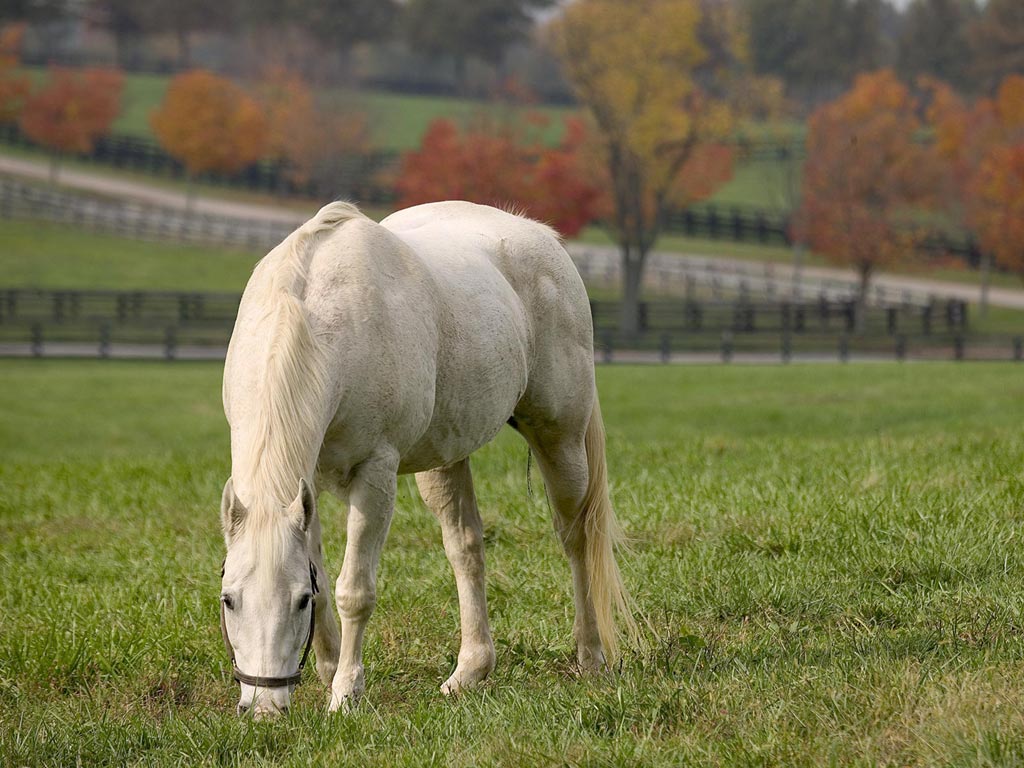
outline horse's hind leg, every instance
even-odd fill
[[[587,492],[589,475],[583,428],[565,432],[552,428],[533,430],[526,428],[520,430],[526,438],[537,460],[553,511],[553,523],[569,562],[573,578],[575,609],[573,632],[577,647],[577,661],[584,671],[599,671],[605,666],[606,660],[600,637],[596,613],[591,591],[592,576],[586,557],[586,529],[580,513]]]
[[[449,467],[416,474],[417,485],[424,501],[441,523],[445,551],[455,575],[459,599],[461,623],[461,645],[456,669],[441,688],[442,693],[452,694],[483,681],[495,666],[495,652],[488,621],[485,589],[484,558],[482,528],[467,458]]]

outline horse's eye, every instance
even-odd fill
[[[221,596],[221,601],[227,610],[234,610],[234,601],[230,595],[225,594]]]
[[[301,611],[305,610],[309,604],[310,599],[312,595],[306,594],[299,600],[298,610]]]

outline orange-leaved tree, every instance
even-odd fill
[[[191,207],[194,197],[193,180],[201,174],[211,172],[236,173],[262,158],[267,150],[268,132],[267,119],[259,103],[233,82],[204,70],[194,70],[179,75],[171,80],[162,103],[151,115],[150,122],[158,141],[165,150],[185,166],[188,178],[187,207]]]
[[[895,263],[912,253],[922,233],[912,225],[914,209],[927,202],[935,186],[934,166],[929,160],[928,150],[917,139],[921,127],[917,100],[891,70],[883,70],[859,76],[851,90],[835,101],[819,108],[810,119],[801,208],[798,214],[810,245],[833,261],[853,267],[859,277],[858,306],[863,310],[872,275],[881,267]]]
[[[1009,201],[1000,196],[1012,190],[1012,164],[1001,170],[999,164],[1014,157],[1013,150],[1024,142],[1024,77],[1012,75],[1005,78],[994,98],[983,98],[969,105],[946,85],[933,81],[926,84],[931,97],[927,116],[934,133],[933,152],[942,170],[942,182],[939,187],[947,214],[960,225],[973,231],[983,246],[981,304],[983,313],[987,308],[992,256],[1005,263],[1005,256],[1000,258],[991,243],[1013,229],[994,224],[1003,214]],[[999,180],[1004,171],[1011,174]],[[1006,253],[1005,247],[1000,245],[999,252]]]
[[[983,249],[992,254],[999,265],[1024,277],[1024,141],[1013,145],[995,147],[984,159],[972,180],[971,188],[978,203],[973,207],[972,226]]]
[[[0,124],[12,123],[17,119],[31,90],[31,82],[27,74],[19,70],[21,43],[25,29],[25,24],[11,24],[0,28]]]
[[[59,67],[51,67],[47,81],[40,88],[29,95],[20,114],[19,124],[26,137],[51,151],[51,182],[56,183],[62,155],[69,153],[87,153],[92,151],[98,138],[108,133],[119,112],[124,77],[119,71],[103,69],[87,69],[75,70]]]
[[[731,177],[732,154],[721,142],[733,132],[734,112],[728,101],[727,66],[743,58],[741,37],[717,4],[703,0],[581,0],[568,6],[549,28],[549,38],[579,101],[588,110],[597,135],[611,191],[613,213],[605,223],[620,247],[623,276],[622,331],[631,335],[639,329],[639,303],[646,260],[671,211],[708,196]]]
[[[265,72],[259,87],[259,97],[266,114],[268,131],[267,157],[280,163],[282,170],[282,180],[297,186],[307,185],[311,180],[329,182],[329,179],[313,179],[322,174],[338,174],[340,162],[354,155],[363,156],[369,148],[367,121],[363,115],[355,113],[344,114],[326,111],[319,106],[312,90],[299,74],[282,67],[272,67]]]
[[[567,120],[561,145],[549,148],[527,136],[521,126],[510,124],[495,127],[484,123],[463,131],[448,119],[437,119],[430,124],[417,150],[405,154],[396,184],[400,205],[405,206],[440,200],[455,199],[514,208],[552,225],[566,236],[573,236],[588,223],[601,215],[606,207],[605,189],[600,177],[591,171],[585,158],[586,130],[579,120]]]

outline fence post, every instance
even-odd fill
[[[1024,341],[1019,335],[1013,338],[1013,361],[1020,362],[1024,357]]]
[[[607,330],[603,333],[602,339],[603,337],[603,363],[613,363],[613,340],[611,331]]]
[[[896,340],[895,352],[897,361],[903,362],[906,358],[907,340],[905,334],[898,334]]]
[[[42,357],[43,353],[43,335],[42,326],[38,323],[34,323],[31,327],[31,350],[33,357]]]
[[[792,354],[792,341],[790,332],[787,329],[782,336],[781,355],[782,363],[787,364],[790,362]]]
[[[665,364],[669,363],[671,358],[671,341],[670,336],[667,332],[662,334],[660,348],[660,358],[662,363]]]
[[[896,307],[889,307],[886,309],[887,325],[887,333],[892,336],[896,333],[898,325],[898,315]]]
[[[175,359],[177,350],[176,329],[174,326],[168,326],[165,335],[165,359],[170,361]]]
[[[838,353],[840,362],[847,363],[849,359],[849,335],[844,331],[839,338]]]
[[[728,331],[723,331],[721,339],[721,357],[723,363],[730,363],[733,355],[733,335]]]
[[[961,362],[964,358],[965,350],[965,342],[964,337],[958,334],[954,338],[953,343],[954,359]]]
[[[109,322],[105,322],[100,326],[99,345],[98,352],[100,357],[104,359],[108,358],[110,353],[110,343],[111,331]]]

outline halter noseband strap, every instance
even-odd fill
[[[313,597],[310,603],[310,619],[308,636],[305,645],[297,670],[294,674],[282,677],[269,677],[248,675],[241,671],[236,664],[235,654],[226,628],[225,607],[222,600],[220,609],[220,626],[225,647],[231,661],[233,677],[235,681],[257,687],[268,688],[277,688],[301,684],[302,673],[311,649],[315,630],[315,607],[316,596],[319,592],[316,565],[310,560],[309,565],[310,582]],[[222,562],[221,577],[224,573],[224,566]]]

